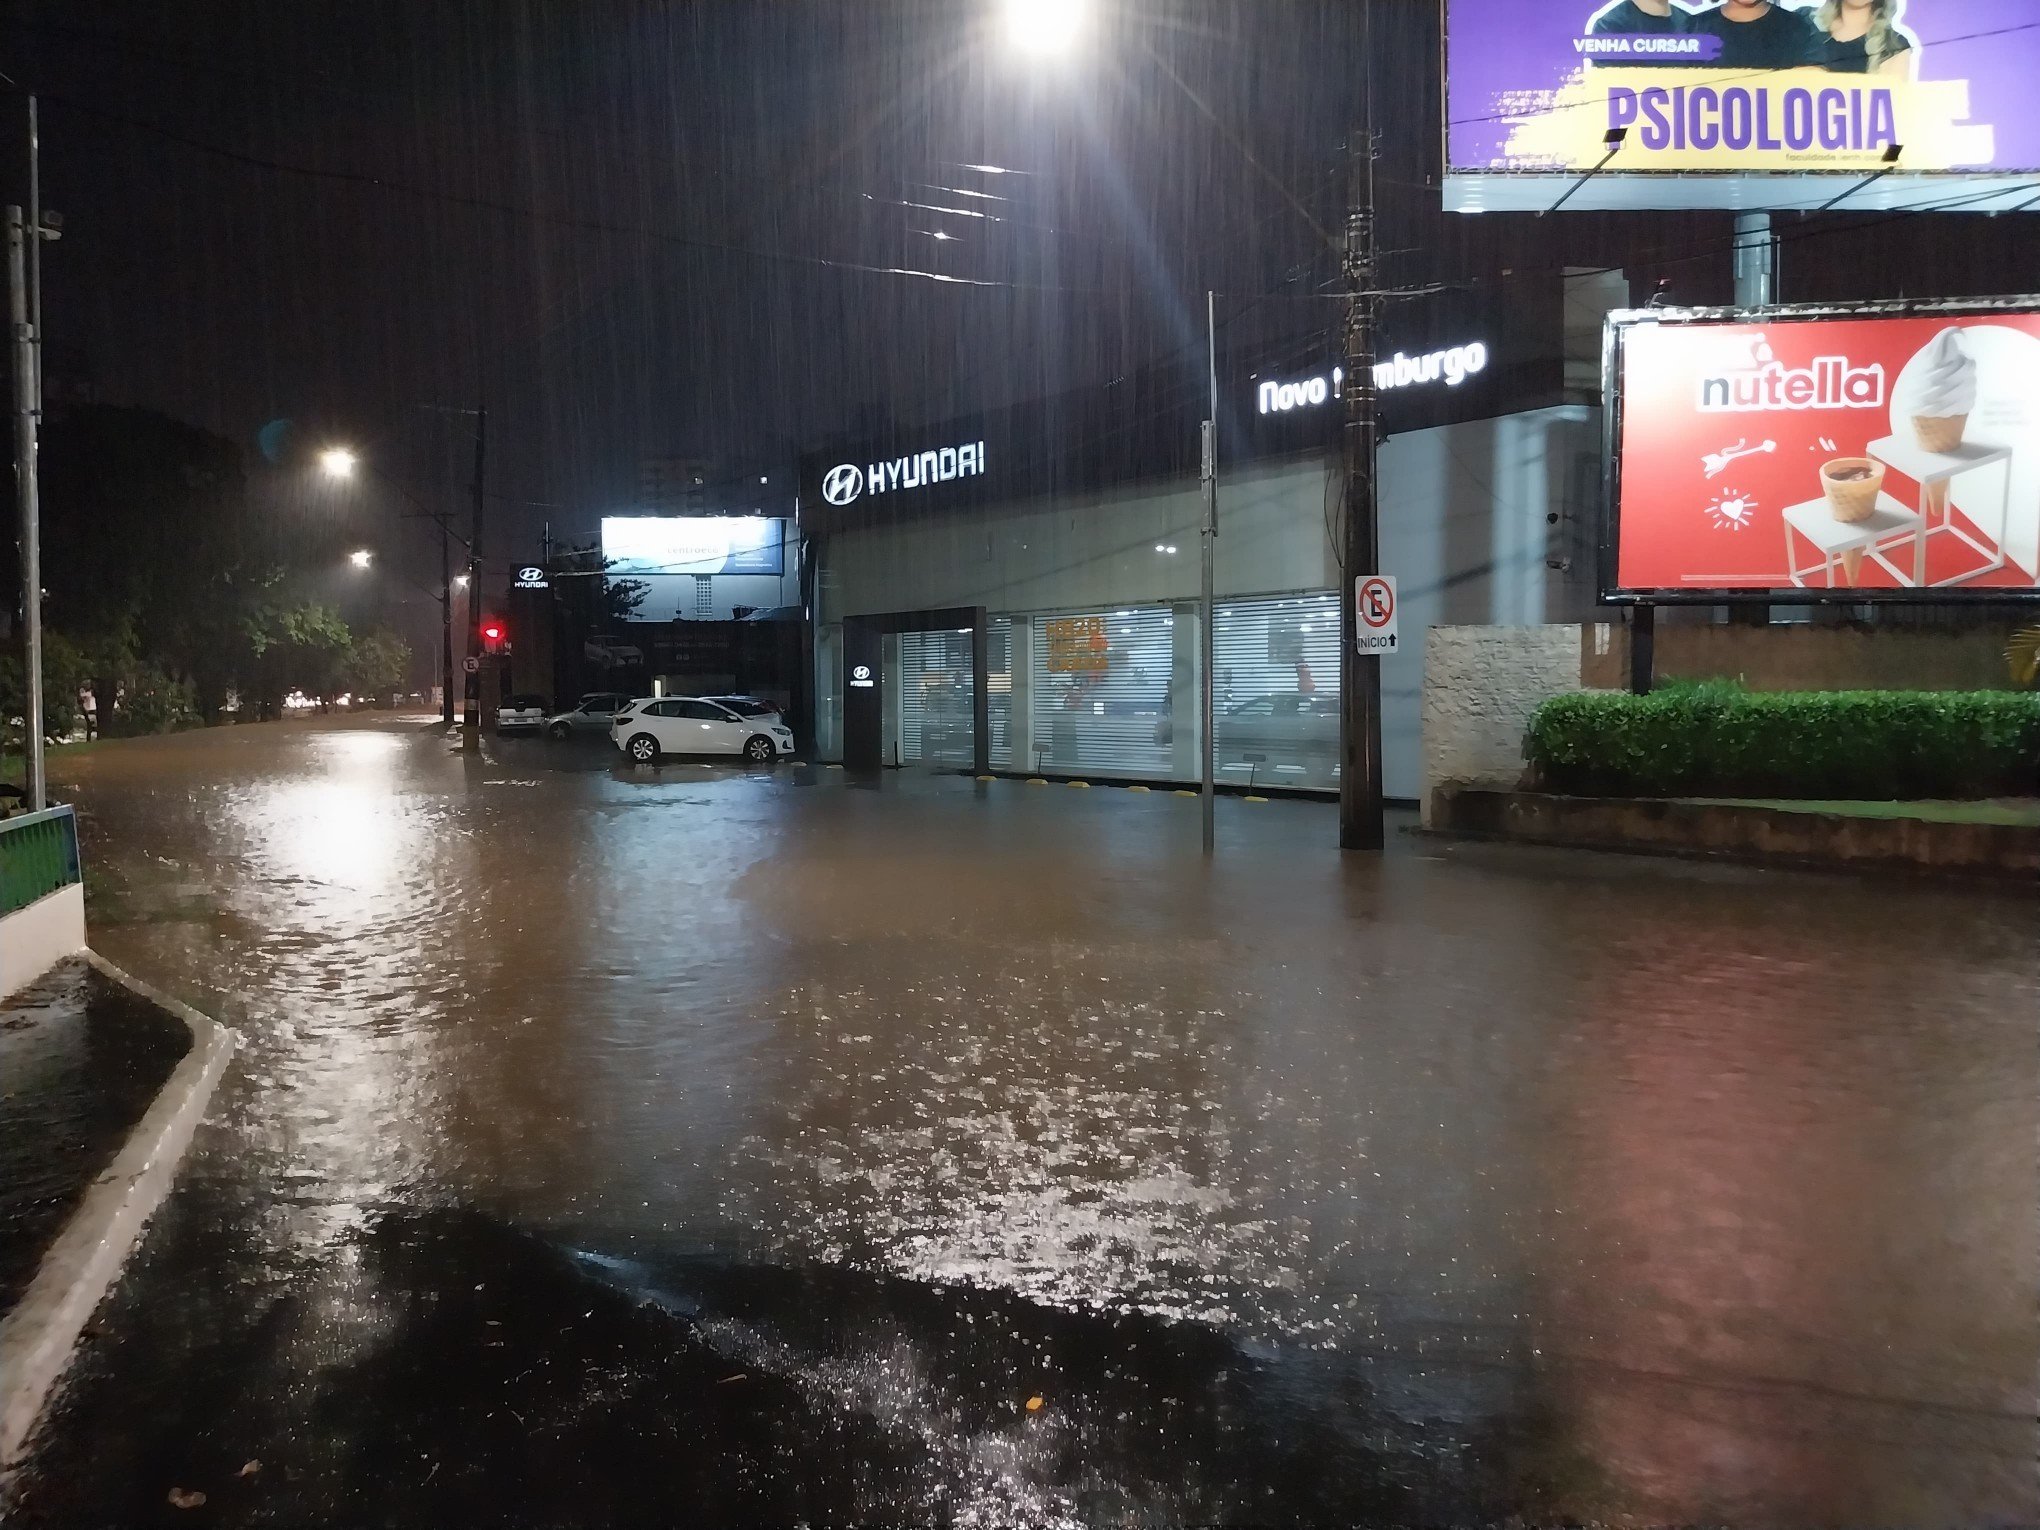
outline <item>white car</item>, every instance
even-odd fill
[[[533,694],[518,694],[505,697],[497,709],[495,726],[498,732],[521,730],[540,731],[546,720],[547,710],[544,698]]]
[[[754,763],[765,763],[793,753],[793,735],[778,717],[762,718],[745,717],[713,701],[701,698],[667,697],[633,700],[618,712],[612,723],[612,740],[633,764],[654,764],[665,754],[738,756]]]

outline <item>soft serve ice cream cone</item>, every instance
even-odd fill
[[[1906,404],[1919,445],[1928,452],[1950,453],[1962,443],[1968,417],[1976,405],[1978,367],[1965,350],[1959,329],[1949,327],[1937,335],[1921,354],[1922,365],[1911,383]]]

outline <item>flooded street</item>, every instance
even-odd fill
[[[1399,834],[1386,859],[1338,856],[1330,806],[1221,802],[1216,864],[1199,857],[1197,803],[1171,796],[893,775],[876,785],[810,766],[616,769],[606,747],[503,740],[469,763],[414,721],[352,720],[122,741],[57,762],[83,810],[96,945],[111,959],[243,1033],[192,1160],[101,1319],[22,1496],[22,1523],[587,1523],[796,1518],[1001,1524],[1588,1519],[1796,1524],[2010,1524],[2034,1521],[2040,942],[2032,899],[2001,891],[1434,843]],[[169,1508],[171,1487],[208,1494],[202,1510]]]

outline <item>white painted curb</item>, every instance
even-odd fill
[[[94,1183],[44,1257],[24,1297],[0,1323],[0,1474],[15,1468],[46,1400],[68,1365],[78,1338],[166,1193],[238,1039],[237,1033],[128,975],[87,948],[82,954],[98,971],[184,1021],[193,1042],[110,1165]]]

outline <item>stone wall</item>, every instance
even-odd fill
[[[1628,629],[1619,621],[1530,627],[1455,626],[1434,628],[1427,634],[1422,698],[1423,812],[1427,827],[1434,821],[1433,795],[1445,785],[1515,788],[1524,773],[1523,745],[1531,713],[1545,697],[1583,689],[1617,689],[1627,686]],[[2002,688],[2010,684],[2003,653],[2009,626],[1932,629],[1887,626],[1721,625],[1701,622],[1696,613],[1659,613],[1655,649],[1658,679],[1732,678],[1764,691],[1851,689],[1949,690]]]
[[[2002,688],[2010,684],[2003,654],[2009,626],[1932,629],[1886,626],[1823,626],[1795,624],[1760,627],[1703,623],[1660,611],[1655,634],[1655,669],[1658,679],[1739,679],[1751,689],[1766,691],[1856,689],[1937,690]],[[1618,622],[1604,653],[1583,655],[1583,677],[1588,688],[1623,688],[1628,683],[1628,630]]]
[[[1514,787],[1525,772],[1523,745],[1531,712],[1548,696],[1582,689],[1583,652],[1614,647],[1607,627],[1555,624],[1531,627],[1436,626],[1427,633],[1422,697],[1423,813],[1427,827],[1432,819],[1434,793],[1446,784]]]

